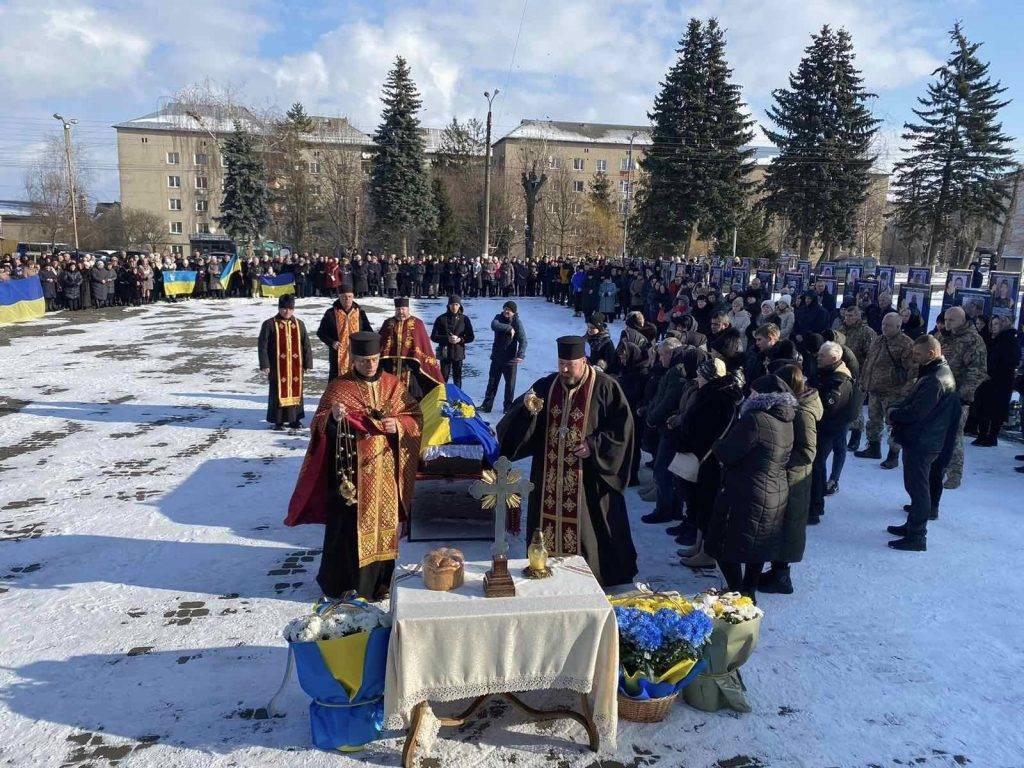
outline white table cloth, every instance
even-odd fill
[[[409,728],[413,708],[421,702],[447,702],[493,694],[562,689],[588,695],[593,719],[599,733],[602,752],[615,749],[617,719],[618,637],[614,611],[583,558],[575,556],[551,563],[554,576],[537,581],[520,576],[529,561],[511,560],[508,567],[516,586],[516,597],[484,598],[482,579],[491,562],[466,562],[464,586],[450,592],[428,591],[420,574],[396,581],[391,594],[392,630],[388,655],[384,705],[386,729]],[[420,746],[428,750],[438,730],[436,721],[430,713],[421,731]]]

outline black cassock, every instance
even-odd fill
[[[279,399],[280,359],[275,321],[281,318],[276,316],[267,320],[262,324],[258,342],[258,351],[260,370],[270,369],[266,422],[280,424],[300,421],[305,414],[301,395],[296,405],[280,406]],[[305,326],[299,318],[291,318],[298,326],[298,352],[301,356],[296,371],[300,379],[298,386],[301,393],[304,382],[301,380],[305,371],[312,369],[313,358],[312,349]]]
[[[544,517],[545,537],[553,554],[571,553],[572,538],[576,537],[578,551],[587,561],[601,585],[607,587],[631,582],[637,571],[637,555],[633,542],[623,492],[628,483],[634,439],[631,409],[618,383],[610,376],[591,367],[590,374],[594,379],[581,435],[590,447],[591,455],[582,460],[582,491],[564,496],[582,507],[572,511],[579,525],[573,527],[570,538],[551,541],[547,529],[552,520],[542,509],[542,494],[553,490],[544,486],[546,469],[549,483],[557,482],[560,493],[571,474],[573,483],[577,473],[562,473],[556,461],[546,468],[546,456],[564,455],[575,447],[577,435],[567,428],[559,415],[551,419],[552,400],[570,402],[576,390],[565,389],[555,373],[535,381],[531,388],[545,403],[538,415],[529,414],[521,395],[497,426],[501,453],[513,461],[532,456],[530,476],[534,486],[529,499],[527,519],[527,542]],[[562,392],[553,392],[553,387],[563,387]]]

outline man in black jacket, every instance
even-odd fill
[[[445,381],[452,380],[456,387],[462,388],[462,370],[466,352],[465,345],[474,341],[475,337],[470,318],[462,310],[460,296],[453,295],[448,300],[447,311],[436,319],[431,334],[431,340],[438,345],[437,354]]]
[[[508,411],[514,399],[515,384],[518,364],[523,361],[527,347],[526,333],[518,315],[516,301],[508,300],[503,306],[503,310],[492,320],[491,327],[494,334],[487,388],[482,406],[479,410],[486,413],[492,410],[499,382],[503,376],[505,382],[503,404],[504,411]]]
[[[824,511],[824,498],[827,490],[826,473],[827,461],[834,448],[837,436],[843,435],[860,406],[860,398],[849,370],[842,360],[842,347],[834,342],[823,342],[817,354],[818,369],[814,383],[819,393],[824,412],[817,429],[817,448],[812,470],[811,497],[808,520],[808,524],[817,524]]]
[[[918,380],[910,394],[889,410],[888,417],[896,442],[902,446],[904,454],[903,468],[904,486],[911,498],[906,524],[887,527],[889,533],[899,538],[889,542],[890,548],[907,551],[925,551],[927,521],[937,517],[938,500],[941,495],[943,474],[952,456],[953,447],[960,422],[961,406],[954,375],[943,357],[940,342],[934,336],[924,335],[915,340],[912,350],[913,360],[919,367]]]

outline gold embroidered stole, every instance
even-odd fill
[[[359,332],[359,310],[357,306],[353,305],[352,309],[347,313],[340,309],[334,308],[338,343],[338,347],[336,351],[338,376],[343,376],[351,369],[350,334]]]
[[[301,338],[298,322],[292,318],[287,320],[278,318],[275,322],[275,336],[277,357],[276,366],[278,407],[287,407],[299,405],[302,400],[303,378],[303,362],[301,358]]]
[[[571,452],[585,440],[587,416],[596,377],[592,369],[588,369],[585,379],[571,391],[567,389],[559,376],[555,377],[548,394],[548,414],[545,435],[544,465],[540,523],[547,548],[558,555],[579,555],[580,532],[579,515],[585,504],[583,500],[582,461]]]

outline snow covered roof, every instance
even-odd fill
[[[651,129],[650,125],[640,126],[524,119],[520,124],[498,141],[514,139],[603,144],[629,144],[631,135],[636,131],[635,146],[651,145]]]
[[[0,200],[0,216],[16,217],[19,216],[31,216],[38,206],[30,201],[12,200]]]

